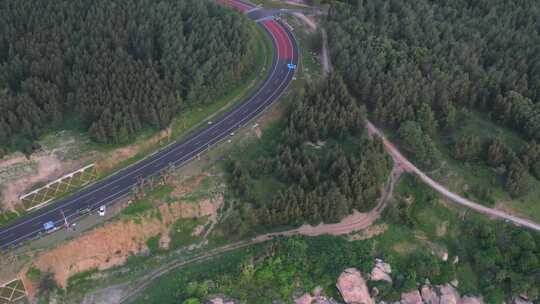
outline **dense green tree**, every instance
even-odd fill
[[[468,161],[477,159],[480,155],[482,151],[482,145],[480,140],[478,136],[466,134],[458,137],[455,141],[453,146],[452,153],[453,157],[460,160],[468,160]]]
[[[506,175],[505,184],[505,189],[509,192],[511,196],[516,197],[520,196],[526,193],[528,189],[528,183],[527,179],[528,177],[527,170],[523,164],[517,159],[515,159],[510,163],[508,171]]]
[[[423,132],[421,127],[416,123],[412,121],[408,121],[403,123],[399,129],[398,134],[401,140],[404,144],[406,149],[419,161],[423,164],[429,166],[434,164],[438,155],[438,152],[431,138]]]
[[[455,1],[431,0],[405,1],[377,0],[328,0],[329,8],[325,23],[328,32],[330,53],[336,71],[340,72],[353,95],[366,104],[370,116],[379,124],[394,130],[408,131],[409,138],[401,138],[407,151],[422,162],[429,144],[409,122],[413,122],[429,137],[449,134],[436,134],[436,130],[446,133],[456,131],[463,113],[480,112],[498,124],[514,129],[531,142],[540,139],[540,38],[537,22],[540,18],[540,1],[526,0],[517,2],[505,0]],[[478,153],[478,142],[471,137],[453,146],[456,158],[471,160],[486,160],[492,166],[507,164],[513,152],[504,153],[505,147],[496,142],[487,153]],[[533,151],[520,155],[527,170],[536,177],[540,176],[540,162]]]
[[[156,1],[102,0],[95,1],[67,0],[40,2],[25,0],[7,0],[0,3],[0,147],[28,151],[34,139],[48,130],[59,127],[67,118],[78,123],[95,141],[105,143],[124,143],[146,128],[162,129],[167,127],[174,116],[186,108],[208,103],[240,83],[254,63],[252,40],[254,36],[247,19],[210,1],[187,0],[183,1]]]
[[[509,298],[513,295],[525,294],[534,300],[538,295],[540,279],[538,275],[538,261],[540,257],[540,238],[535,234],[506,225],[492,229],[484,223],[468,223],[462,244],[467,248],[459,258],[464,262],[469,261],[474,271],[481,273],[479,285],[481,294],[489,297],[490,301],[495,298],[500,299]]]
[[[531,138],[538,138],[540,123],[540,114],[538,104],[540,97],[538,86],[539,55],[534,46],[540,43],[538,31],[533,24],[540,16],[540,5],[533,1],[523,1],[516,5],[505,0],[491,1],[478,1],[474,5],[465,0],[450,3],[438,0],[434,1],[395,2],[384,0],[369,1],[330,1],[330,8],[327,20],[332,58],[338,70],[343,72],[346,80],[355,94],[363,100],[369,95],[369,104],[379,122],[396,127],[408,120],[426,123],[425,109],[434,108],[439,126],[446,129],[454,126],[456,118],[456,108],[463,107],[491,112],[494,119],[515,128]],[[495,17],[495,11],[505,12]]]
[[[510,148],[506,146],[506,145],[500,136],[498,136],[489,144],[487,151],[487,160],[486,158],[488,164],[493,167],[497,167],[504,163],[511,154],[512,152]]]
[[[233,187],[237,191],[240,196],[244,196],[248,197],[250,193],[249,191],[250,187],[250,181],[249,172],[243,169],[243,168],[238,161],[233,161],[230,168],[231,176],[231,180]]]
[[[451,129],[455,126],[457,117],[456,109],[455,106],[446,99],[447,100],[444,100],[440,107],[439,121],[443,128],[448,129],[446,130]]]
[[[437,121],[436,121],[434,112],[432,111],[430,107],[427,103],[423,103],[420,107],[420,110],[419,110],[417,115],[418,119],[418,121],[424,133],[431,137],[435,136],[435,135],[437,128]]]
[[[536,178],[540,180],[540,144],[534,141],[524,146],[520,156],[522,162],[530,171]]]
[[[345,84],[340,76],[332,74],[327,82],[322,84],[318,83],[308,87],[305,94],[309,98],[305,98],[294,104],[288,124],[289,129],[285,132],[301,135],[303,140],[308,140],[314,142],[330,137],[343,138],[345,135],[358,132],[363,127],[363,119],[365,115],[365,109],[356,102],[350,94]],[[321,85],[323,89],[315,87]],[[291,135],[295,138],[298,136]]]
[[[337,75],[331,75],[326,81],[308,87],[300,92],[288,110],[281,133],[268,156],[260,156],[254,161],[233,161],[229,167],[230,183],[238,196],[253,204],[261,223],[267,226],[298,225],[307,222],[317,224],[321,222],[337,222],[354,210],[367,211],[375,206],[379,193],[380,185],[386,180],[390,166],[390,160],[384,151],[383,143],[378,138],[370,139],[363,131],[364,110],[349,93],[341,78]],[[271,189],[272,194],[254,195],[250,197],[251,190],[262,181],[274,180],[282,186]],[[257,180],[252,183],[247,176]]]

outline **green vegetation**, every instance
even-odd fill
[[[125,143],[146,128],[162,129],[168,126],[173,116],[187,108],[207,104],[237,85],[245,73],[253,68],[253,33],[247,25],[248,20],[229,10],[224,10],[209,1],[166,1],[157,6],[150,0],[135,4],[119,0],[92,2],[90,13],[84,2],[62,1],[38,7],[24,1],[14,1],[0,10],[4,24],[2,34],[4,43],[0,45],[0,61],[5,65],[0,80],[3,95],[0,139],[4,148],[21,149],[27,152],[32,149],[31,141],[51,127],[60,126],[65,117],[76,116],[83,130],[87,130],[95,141],[107,143]],[[30,20],[31,26],[21,27],[16,20]],[[66,45],[61,41],[71,41],[74,45]],[[16,46],[9,52],[8,45]]]
[[[147,199],[141,199],[132,203],[122,210],[122,214],[128,216],[133,216],[141,214],[153,208],[153,204]]]
[[[430,174],[437,180],[441,181],[452,190],[481,203],[492,206],[497,202],[503,202],[504,206],[540,222],[540,205],[537,198],[540,194],[540,180],[534,177],[534,168],[538,158],[538,145],[533,142],[528,144],[519,134],[504,127],[499,126],[475,113],[464,112],[457,115],[458,126],[442,135],[436,141],[436,147],[440,154],[440,169]],[[468,144],[466,140],[473,141],[473,145]],[[456,155],[456,150],[459,150],[460,157]]]
[[[412,177],[408,176],[398,186],[399,197],[395,205],[385,211],[384,219],[405,232],[410,237],[400,237],[412,244],[418,244],[414,247],[424,246],[436,251],[447,250],[451,261],[453,256],[459,256],[459,261],[455,269],[450,271],[448,265],[442,264],[439,281],[453,277],[454,270],[460,283],[458,288],[462,294],[479,294],[484,296],[487,303],[499,303],[521,293],[527,294],[532,300],[539,295],[540,282],[535,274],[539,266],[540,256],[540,235],[495,221],[491,221],[479,215],[473,213],[467,216],[460,216],[457,210],[448,209],[433,191]],[[415,271],[417,278],[419,269],[415,263],[411,270]],[[437,277],[430,277],[431,282],[437,282]],[[383,237],[392,233],[388,231]]]
[[[26,273],[27,278],[31,280],[31,281],[35,283],[39,282],[40,279],[42,275],[42,272],[37,268],[33,265],[29,267]]]
[[[207,220],[206,216],[201,218],[187,219],[180,219],[175,222],[171,227],[169,235],[171,239],[170,248],[175,249],[194,243],[196,241],[201,239],[201,237],[193,233],[195,228],[200,225],[205,224]]]
[[[353,95],[366,105],[372,118],[380,125],[397,132],[404,149],[419,165],[429,169],[437,169],[440,160],[457,160],[458,166],[471,166],[463,176],[480,174],[495,177],[495,181],[508,195],[504,197],[487,185],[475,182],[470,194],[492,205],[496,199],[513,200],[527,196],[531,189],[537,189],[539,184],[532,178],[540,167],[540,156],[536,149],[540,134],[540,89],[540,53],[530,46],[540,44],[538,31],[533,20],[540,18],[540,4],[535,1],[510,2],[505,0],[491,1],[427,1],[391,2],[384,0],[371,1],[329,1],[330,7],[326,22],[329,34],[331,55],[337,71],[341,72]],[[528,203],[518,210],[538,210],[538,206]],[[486,162],[491,168],[478,168],[477,162]],[[487,171],[499,171],[493,175]],[[489,184],[494,178],[487,178]]]
[[[366,273],[371,271],[375,257],[381,258],[392,265],[393,284],[381,282],[369,282],[370,287],[377,286],[380,292],[379,298],[388,301],[398,301],[401,293],[417,287],[428,279],[434,284],[444,284],[456,277],[459,281],[459,290],[462,295],[483,295],[487,303],[498,303],[524,291],[532,300],[538,295],[538,281],[534,274],[538,266],[540,237],[507,225],[493,223],[482,217],[475,215],[460,218],[455,210],[447,208],[433,192],[411,176],[406,176],[398,186],[396,206],[389,206],[383,217],[389,224],[388,230],[381,235],[365,241],[350,241],[336,237],[320,237],[314,238],[296,237],[281,239],[224,254],[213,259],[172,272],[154,282],[139,298],[138,303],[175,303],[190,299],[196,299],[202,302],[210,295],[221,293],[248,303],[270,303],[277,298],[291,304],[293,294],[310,291],[316,286],[322,286],[326,295],[341,299],[334,282],[345,268],[355,267]],[[450,258],[444,262],[440,256],[447,250]],[[453,256],[459,256],[459,263],[453,264]],[[517,263],[506,263],[507,258]]]
[[[296,225],[304,223],[337,222],[350,213],[353,209],[364,211],[373,207],[377,198],[379,185],[385,181],[390,165],[389,159],[384,153],[382,145],[378,140],[369,140],[365,134],[361,134],[364,111],[349,94],[341,79],[334,75],[328,80],[309,86],[295,97],[296,101],[291,105],[284,123],[274,130],[278,135],[265,144],[264,140],[251,152],[234,157],[227,169],[230,173],[229,183],[234,191],[235,196],[252,206],[239,205],[224,225],[230,234],[240,238],[245,228],[243,222],[247,220],[249,226],[256,227],[262,225],[269,227]]]
[[[69,277],[67,283],[66,294],[76,293],[80,294],[84,294],[88,291],[92,289],[94,284],[92,277],[98,273],[98,268],[93,268],[86,271],[78,273]]]
[[[397,134],[407,153],[413,157],[411,158],[426,167],[433,167],[437,161],[438,152],[431,138],[422,129],[418,123],[411,121],[407,121],[400,126]]]
[[[153,201],[157,200],[161,200],[166,201],[173,189],[173,187],[166,185],[159,185],[152,191],[146,194],[143,198],[136,200],[128,205],[127,207],[122,210],[122,215],[130,217],[140,215],[151,209],[155,207]]]
[[[456,108],[479,109],[489,113],[494,121],[510,126],[530,139],[537,139],[540,134],[537,119],[538,107],[533,106],[540,100],[538,66],[539,53],[530,48],[532,42],[540,42],[533,20],[540,16],[540,6],[536,1],[509,2],[504,0],[469,3],[465,0],[450,3],[443,1],[421,1],[393,3],[383,0],[371,1],[332,1],[327,20],[333,61],[349,83],[355,96],[368,104],[376,119],[385,125],[396,127],[409,120],[427,124],[426,132],[434,127],[429,116],[435,116],[438,127],[452,128]],[[494,17],[498,22],[493,25]]]
[[[468,49],[482,64],[454,52],[454,43],[463,47],[484,30],[485,19],[477,20],[475,16],[487,9],[488,3],[454,4],[441,1],[391,2],[376,0],[333,3],[328,20],[333,32],[336,45],[333,54],[355,97],[366,103],[370,114],[385,126],[397,131],[400,142],[411,156],[425,167],[440,169],[440,160],[448,159],[450,168],[461,168],[463,173],[480,168],[470,179],[475,181],[466,193],[491,205],[501,195],[524,198],[530,194],[539,172],[540,146],[532,140],[536,126],[532,117],[525,117],[537,92],[511,82],[514,75],[492,78],[491,73],[498,70],[524,72],[521,67],[515,67],[498,59],[506,50],[496,49],[487,54],[489,43],[482,40],[478,48],[486,50]],[[340,299],[334,282],[344,268],[355,267],[366,273],[372,269],[374,258],[381,258],[392,265],[393,284],[369,282],[370,287],[377,286],[380,300],[398,301],[401,292],[409,291],[428,280],[435,284],[444,284],[457,277],[461,295],[483,295],[486,303],[501,303],[523,293],[536,302],[540,295],[540,235],[448,206],[436,193],[413,177],[406,175],[398,185],[394,202],[384,211],[383,220],[388,226],[384,233],[368,240],[352,241],[339,237],[291,237],[233,251],[215,258],[175,270],[152,283],[139,299],[138,303],[202,303],[212,294],[222,293],[247,303],[271,303],[278,298],[290,304],[293,296],[321,285],[325,294]],[[294,101],[287,110],[286,120],[275,123],[266,130],[261,141],[244,151],[234,153],[227,163],[228,181],[231,191],[226,194],[229,207],[218,230],[230,238],[241,238],[258,230],[278,229],[303,223],[336,222],[353,209],[364,211],[373,207],[381,184],[386,178],[391,164],[379,141],[369,139],[361,130],[363,118],[368,115],[362,104],[352,97],[340,76],[332,75],[329,80],[306,88],[293,97]],[[172,250],[201,239],[192,233],[205,219],[185,219],[175,222],[170,233]],[[527,15],[519,3],[507,8],[500,2],[494,3],[508,9],[498,26],[507,30],[515,10]],[[128,266],[138,267],[149,261],[151,257],[129,257]],[[148,239],[147,245],[152,253],[158,253],[160,234]],[[488,119],[466,109],[482,109],[491,113]],[[127,213],[132,215],[146,209],[144,201]],[[205,179],[201,186],[204,192],[212,187],[211,179]],[[83,286],[90,274],[72,279]],[[489,105],[488,96],[498,95],[496,105]],[[414,37],[413,33],[430,29],[425,37]],[[467,29],[447,21],[468,22]],[[489,33],[491,38],[502,44],[509,42]],[[373,68],[373,74],[359,74],[366,68]],[[441,19],[427,13],[432,8]],[[524,58],[528,60],[537,55],[526,53]],[[446,262],[441,259],[445,252],[450,257]],[[196,200],[198,192],[185,200]],[[464,13],[458,4],[471,10]],[[514,131],[496,125],[509,125]],[[499,130],[493,134],[488,128]]]
[[[161,234],[158,234],[154,236],[149,238],[146,243],[146,244],[148,248],[152,254],[161,252],[160,251],[159,240],[160,240]]]
[[[335,282],[342,269],[354,265],[365,270],[372,266],[372,260],[368,258],[370,253],[371,242],[348,242],[340,238],[326,237],[319,238],[293,238],[274,241],[269,244],[255,246],[234,251],[205,262],[174,271],[158,279],[145,290],[137,303],[176,303],[195,298],[202,301],[210,294],[222,293],[247,303],[270,303],[276,299],[286,299],[287,303],[291,302],[291,295],[298,290],[310,290],[319,285],[332,296],[339,297]]]
[[[16,213],[8,210],[9,211],[4,211],[0,210],[0,227],[9,223],[19,217],[20,216]]]

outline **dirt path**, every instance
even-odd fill
[[[390,154],[397,166],[408,172],[415,174],[425,183],[444,196],[454,202],[467,207],[484,214],[494,217],[510,221],[519,226],[524,226],[540,232],[540,225],[532,221],[515,216],[496,209],[489,208],[462,197],[452,192],[440,184],[429,177],[402,155],[399,151],[391,142],[387,140],[383,133],[373,125],[370,121],[366,120],[366,127],[369,133],[381,137],[388,153]],[[323,40],[322,63],[325,73],[329,73],[332,68],[328,53],[327,42],[327,35],[323,28],[322,32]]]
[[[287,231],[267,234],[256,237],[255,240],[262,241],[270,240],[276,237],[285,236],[301,235],[310,236],[318,236],[327,234],[334,235],[341,235],[365,229],[378,219],[385,208],[388,202],[391,198],[396,184],[404,170],[398,163],[395,163],[387,182],[385,188],[382,192],[377,206],[368,213],[360,213],[355,211],[352,215],[348,216],[338,223],[334,224],[322,224],[315,226],[307,225],[303,225],[299,228]]]
[[[148,274],[138,279],[136,284],[132,284],[132,287],[127,289],[124,293],[124,295],[120,297],[118,302],[114,303],[133,303],[144,289],[148,287],[154,280],[171,271],[185,266],[189,264],[203,262],[218,255],[237,249],[249,246],[260,242],[253,240],[240,242],[224,246],[209,251],[205,254],[186,260],[176,260],[168,263],[162,266]],[[85,299],[84,304],[99,303],[113,303],[106,300],[103,302],[96,301],[90,302]],[[111,287],[106,290],[109,294],[111,291]],[[96,295],[91,295],[90,298],[95,299]],[[119,287],[125,287],[124,283]]]
[[[540,231],[540,225],[532,221],[515,216],[509,214],[495,209],[489,208],[462,197],[452,192],[426,175],[400,153],[398,149],[389,141],[386,138],[381,131],[376,128],[372,123],[366,120],[366,127],[370,134],[379,136],[382,139],[387,151],[392,157],[395,163],[399,164],[406,171],[416,175],[425,183],[438,192],[452,201],[459,204],[467,207],[484,214],[494,217],[510,221],[519,226],[524,226],[537,231]]]
[[[322,46],[321,61],[325,75],[328,75],[332,70],[332,66],[329,55],[328,48],[328,40],[327,33],[325,29],[321,29],[322,42]]]
[[[312,32],[316,31],[317,27],[316,23],[311,19],[304,14],[295,12],[291,14],[296,17],[302,21],[309,27],[309,31]]]
[[[281,2],[283,2],[287,4],[292,5],[303,7],[311,7],[304,2],[306,1],[300,0],[294,0],[296,1],[290,0],[285,0]]]
[[[452,192],[440,184],[429,177],[402,155],[399,151],[391,142],[387,140],[383,133],[373,125],[370,121],[366,120],[366,127],[369,133],[381,137],[388,153],[391,155],[395,163],[399,167],[406,171],[417,175],[425,183],[444,196],[457,203],[487,215],[510,221],[519,226],[524,226],[540,232],[540,225],[532,221],[515,216],[496,209],[489,208],[462,197]],[[329,73],[332,68],[328,53],[327,42],[327,36],[324,28],[322,31],[323,40],[322,63],[325,73]]]

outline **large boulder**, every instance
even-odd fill
[[[401,303],[404,304],[422,304],[422,298],[419,291],[418,290],[414,290],[409,292],[401,294]]]
[[[427,304],[440,304],[440,298],[436,291],[433,290],[431,285],[425,284],[427,285],[423,285],[420,292],[422,297],[423,302]]]
[[[523,299],[525,298],[520,297],[516,297],[516,299],[515,297],[512,303],[515,304],[533,304],[533,302]]]
[[[440,304],[458,304],[460,300],[460,298],[457,292],[454,287],[450,284],[445,284],[440,287],[441,296],[440,300]]]
[[[296,304],[340,304],[331,298],[327,298],[327,297],[323,295],[323,291],[321,287],[317,287],[313,290],[312,294],[308,293],[306,293],[300,297],[295,299],[294,302]]]
[[[298,298],[297,297],[294,301],[295,304],[312,304],[313,300],[314,302],[314,297],[308,293],[307,293],[302,296]]]
[[[376,263],[374,268],[372,269],[370,277],[370,280],[375,281],[385,281],[391,283],[392,283],[392,279],[389,274],[391,273],[391,266],[383,261],[379,259],[376,259]]]
[[[238,303],[234,300],[227,298],[224,296],[220,295],[216,295],[208,299],[205,303],[208,304],[235,304]]]
[[[342,296],[344,300],[347,304],[374,304],[373,300],[370,296],[365,280],[360,271],[354,268],[345,269],[339,277],[336,285]]]

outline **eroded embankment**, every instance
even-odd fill
[[[171,228],[175,222],[181,219],[189,219],[207,217],[209,221],[213,222],[217,221],[217,213],[223,202],[223,198],[220,196],[214,199],[204,198],[196,202],[178,202],[160,205],[156,208],[135,217],[124,218],[104,225],[89,232],[78,238],[65,243],[36,257],[32,263],[37,269],[54,273],[55,279],[62,287],[66,286],[68,278],[74,274],[92,269],[104,270],[124,263],[129,256],[139,254],[144,251],[148,250],[147,240],[160,234],[160,247],[167,247],[170,241],[169,235]],[[185,193],[185,184],[175,189],[176,193]],[[201,179],[197,178],[195,183],[199,183]],[[194,231],[201,231],[198,226]],[[24,269],[21,275],[25,274]]]

